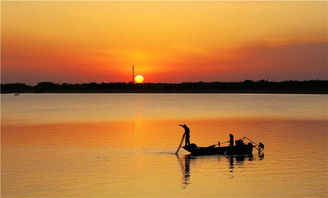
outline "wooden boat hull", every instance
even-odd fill
[[[230,147],[232,146],[220,147],[211,146],[207,147],[198,147],[194,144],[191,144],[187,146],[182,147],[193,155],[252,155],[253,147],[253,145],[249,144],[240,146],[236,146]]]

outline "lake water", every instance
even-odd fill
[[[20,96],[8,95],[1,95],[1,111],[2,158],[1,181],[3,198],[103,198],[132,198],[203,197],[210,198],[225,197],[234,198],[241,197],[308,198],[327,197],[328,177],[328,151],[327,147],[328,135],[328,97],[324,95],[281,95],[259,94],[21,94]],[[234,157],[216,156],[190,157],[182,149],[179,156],[174,155],[183,133],[183,129],[177,126],[181,123],[186,123],[191,129],[191,141],[200,146],[205,146],[228,140],[228,134],[233,133],[237,139],[246,136],[265,145],[264,156],[254,151],[252,157]]]

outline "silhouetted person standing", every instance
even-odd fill
[[[231,134],[229,134],[230,140],[229,139],[230,146],[234,146],[234,136]]]
[[[183,129],[184,127],[185,133],[185,146],[188,146],[190,143],[190,130],[187,126],[186,124],[182,125],[178,125],[181,126]]]

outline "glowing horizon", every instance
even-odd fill
[[[2,5],[1,53],[2,83],[22,82],[32,84],[43,81],[76,83],[83,82],[129,82],[131,78],[130,67],[135,64],[137,73],[145,77],[148,82],[218,81],[235,81],[268,79],[277,81],[284,80],[310,80],[314,79],[327,80],[327,53],[328,49],[327,2],[14,2],[4,1]]]

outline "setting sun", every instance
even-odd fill
[[[144,81],[144,77],[142,75],[139,75],[135,76],[135,82],[138,83],[142,83]]]

